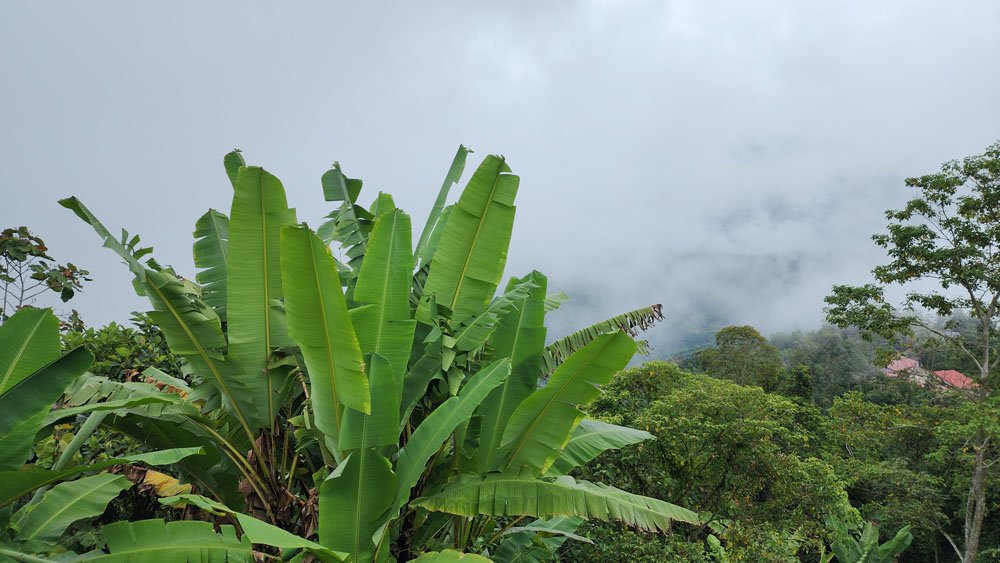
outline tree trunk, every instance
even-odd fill
[[[989,446],[989,439],[984,436],[984,432],[980,430],[976,440],[974,470],[967,499],[965,527],[965,550],[963,563],[974,563],[977,557],[985,512],[986,493],[985,489],[986,469],[986,457]]]

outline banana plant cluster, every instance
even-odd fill
[[[566,296],[547,293],[547,278],[537,271],[511,278],[500,291],[514,219],[519,179],[500,156],[485,157],[454,204],[446,205],[450,189],[463,173],[469,150],[461,146],[415,245],[410,217],[381,192],[367,208],[359,203],[362,181],[346,176],[337,163],[321,177],[324,198],[338,206],[316,231],[298,222],[280,181],[262,168],[246,165],[239,151],[223,159],[234,193],[229,216],[211,209],[196,222],[194,253],[198,273],[193,281],[154,261],[137,236],[113,234],[74,197],[60,202],[93,227],[134,273],[134,288],[151,302],[150,317],[160,326],[172,351],[185,360],[183,375],[147,370],[148,383],[124,384],[84,375],[69,388],[66,406],[138,441],[149,451],[198,451],[174,460],[172,469],[193,491],[160,500],[165,504],[200,511],[206,520],[228,523],[217,531],[205,522],[124,522],[105,526],[106,548],[85,557],[137,561],[168,544],[178,553],[192,553],[209,544],[200,559],[250,557],[366,561],[447,561],[455,559],[507,561],[540,559],[567,540],[585,540],[573,533],[584,519],[615,520],[649,531],[667,531],[674,520],[697,523],[697,515],[676,505],[570,477],[570,471],[607,450],[652,438],[648,433],[587,419],[584,409],[638,350],[633,335],[660,317],[659,305],[638,309],[546,345],[545,318]]]

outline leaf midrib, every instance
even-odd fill
[[[555,389],[552,397],[545,405],[529,426],[522,434],[522,438],[517,446],[512,452],[508,461],[507,467],[508,470],[522,449],[527,443],[527,439],[537,425],[545,416],[549,410],[561,395],[564,390],[579,377],[582,372],[597,358],[601,355],[606,348],[616,339],[610,337],[605,344],[604,344],[581,365],[571,376],[566,378],[566,382]]]
[[[481,216],[477,225],[476,231],[469,247],[469,252],[466,254],[461,272],[456,283],[456,287],[451,302],[450,309],[454,315],[458,299],[474,254],[474,251],[477,246],[480,235],[490,210],[501,179],[504,175],[501,169],[495,177],[492,185]]]
[[[55,510],[49,517],[43,520],[35,526],[34,532],[28,534],[26,538],[30,540],[35,538],[54,520],[59,516],[69,511],[69,509],[75,506],[84,500],[91,494],[104,487],[113,483],[119,479],[113,479],[100,482],[95,486],[83,493],[79,494],[68,503],[63,505]]]
[[[30,342],[39,331],[42,323],[46,320],[47,315],[39,315],[38,321],[27,336],[23,341],[22,345],[18,350],[5,373],[2,381],[0,381],[0,390],[3,390],[18,364],[27,349]]]

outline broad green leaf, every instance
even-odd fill
[[[231,185],[235,188],[237,181],[239,169],[247,165],[239,149],[236,149],[225,155],[223,161],[227,176],[229,178]]]
[[[14,516],[19,530],[18,539],[28,542],[37,541],[50,544],[56,542],[69,525],[79,520],[99,516],[105,511],[107,504],[125,490],[132,486],[132,482],[123,476],[105,473],[95,475],[57,485],[48,491],[37,504],[31,504],[23,508]]]
[[[400,453],[396,464],[399,481],[399,490],[395,505],[397,509],[403,506],[409,498],[411,490],[417,483],[429,460],[461,423],[467,422],[481,402],[486,398],[490,391],[500,385],[510,373],[510,359],[500,359],[483,368],[466,383],[459,395],[448,399],[427,416],[416,429]]]
[[[543,356],[543,374],[547,375],[551,373],[569,356],[585,346],[601,335],[624,331],[634,338],[641,331],[647,330],[663,318],[661,305],[655,304],[618,315],[574,332],[546,346]],[[646,356],[649,352],[649,345],[644,341],[637,342],[638,353]]]
[[[169,397],[146,396],[91,403],[74,407],[56,409],[48,412],[44,419],[43,426],[47,426],[62,420],[82,414],[93,412],[110,411],[122,410],[144,405],[155,404],[175,404]]]
[[[569,301],[569,296],[565,293],[560,291],[553,294],[547,295],[545,299],[545,308],[547,313],[555,311],[563,304]]]
[[[361,448],[377,447],[397,444],[399,436],[399,418],[400,396],[393,375],[392,368],[387,359],[377,353],[373,353],[369,365],[369,378],[371,390],[371,414],[367,415],[356,410],[348,408],[345,412],[341,429],[339,448],[346,451]]]
[[[274,349],[291,344],[280,309],[274,306],[283,296],[280,262],[280,228],[295,222],[295,211],[288,207],[283,186],[277,178],[258,167],[241,167],[238,172],[229,224],[229,255],[227,277],[227,327],[229,342],[229,355],[240,362],[241,372],[238,377],[244,381],[252,397],[255,410],[247,414],[251,426],[270,427],[277,413],[275,385],[268,375],[268,359]]]
[[[62,199],[57,203],[70,210],[95,230],[103,241],[103,245],[118,254],[126,263],[141,284],[144,279],[146,268],[140,261],[141,256],[137,256],[133,249],[113,235],[106,228],[86,206],[75,197]],[[149,249],[143,249],[143,253],[148,253]],[[123,240],[125,234],[123,229]]]
[[[56,358],[60,352],[59,329],[58,320],[49,309],[24,308],[20,310],[0,325],[0,394],[5,392],[26,377]]]
[[[506,427],[514,410],[537,388],[537,382],[546,333],[544,322],[545,311],[544,303],[547,280],[540,272],[533,272],[521,280],[516,278],[510,279],[509,288],[524,282],[530,282],[532,286],[528,293],[513,303],[511,310],[501,318],[491,341],[496,357],[511,357],[511,374],[502,385],[493,391],[479,409],[482,419],[480,434],[479,465],[481,473],[496,469],[505,461],[500,454],[501,441]]]
[[[568,358],[556,369],[546,386],[534,392],[516,408],[504,433],[501,447],[507,468],[516,470],[525,465],[544,473],[558,455],[585,414],[577,405],[587,405],[599,395],[601,386],[610,381],[614,374],[624,368],[635,352],[635,342],[624,332],[600,335]]]
[[[365,413],[371,413],[371,399],[360,346],[347,307],[334,261],[330,252],[320,239],[305,226],[286,226],[282,232],[282,269],[287,314],[291,335],[302,351],[308,370],[316,426],[325,436],[331,450],[337,451],[344,406]]]
[[[515,304],[524,300],[536,285],[530,277],[522,281],[513,277],[504,294],[496,297],[484,311],[460,324],[454,334],[455,343],[454,349],[461,352],[470,352],[474,355],[478,353],[496,329],[501,317],[508,313]]]
[[[91,465],[73,467],[58,471],[48,470],[33,466],[23,470],[13,471],[0,471],[0,508],[40,487],[48,486],[85,472],[98,471],[120,464],[142,464],[154,466],[174,464],[192,455],[204,455],[204,449],[200,447],[151,452],[118,458],[110,459]]]
[[[62,396],[65,389],[91,366],[94,360],[94,355],[82,347],[77,348],[58,358],[24,378],[0,395],[0,471],[19,468],[29,455],[36,433],[43,427],[46,415],[53,404]]]
[[[108,553],[91,552],[82,556],[80,560],[107,563],[161,563],[165,561],[215,561],[232,563],[237,562],[253,563],[254,553],[249,536],[238,538],[234,526],[221,524],[217,533],[212,522],[192,521],[182,521],[164,522],[161,518],[134,522],[117,522],[103,527],[100,532],[107,544]]]
[[[195,266],[201,269],[196,275],[196,279],[201,286],[203,300],[214,309],[224,322],[226,318],[228,263],[229,220],[226,215],[210,208],[197,222],[194,234],[195,240],[193,250]]]
[[[401,391],[412,344],[415,322],[410,317],[409,296],[413,264],[409,215],[394,209],[377,217],[369,239],[367,253],[361,266],[353,296],[355,301],[368,304],[351,310],[351,317],[364,354],[377,352],[390,362],[397,388]],[[384,207],[392,203],[388,196],[380,195],[380,200],[388,199]]]
[[[321,180],[325,201],[342,202],[340,207],[327,216],[330,220],[320,225],[317,233],[325,243],[329,243],[335,240],[345,246],[352,279],[357,277],[364,257],[367,252],[367,244],[368,234],[371,228],[371,214],[355,203],[363,185],[362,180],[349,178],[341,171],[339,163],[335,162],[332,168],[322,175]]]
[[[167,506],[180,507],[190,505],[216,515],[228,515],[232,517],[238,522],[246,537],[251,543],[276,547],[282,549],[304,549],[325,562],[340,561],[346,559],[346,554],[334,551],[316,543],[295,535],[278,527],[234,510],[223,504],[200,495],[190,494],[185,494],[160,499],[160,503]]]
[[[225,358],[221,351],[226,347],[226,338],[222,331],[221,320],[215,312],[198,297],[196,289],[168,273],[146,270],[144,286],[154,309],[149,315],[162,331],[171,351],[187,360],[195,374],[201,377],[220,393],[224,409],[233,415],[250,440],[255,438],[255,421],[263,416],[255,410],[254,393],[251,386],[261,382],[244,376],[238,362]]]
[[[541,517],[564,515],[604,521],[619,521],[646,531],[668,531],[673,520],[696,524],[700,521],[694,512],[660,500],[633,494],[605,485],[576,480],[568,476],[562,476],[552,480],[534,477],[529,474],[516,475],[492,473],[485,475],[463,475],[433,495],[412,501],[410,505],[430,510],[465,516],[516,516],[523,515]]]
[[[507,254],[515,212],[514,202],[519,181],[501,157],[489,155],[476,171],[449,215],[443,235],[438,244],[424,289],[424,294],[435,294],[438,305],[451,310],[451,318],[457,322],[480,312],[492,298],[502,276]],[[427,309],[418,309],[418,320],[432,324]]]
[[[646,440],[656,438],[651,434],[641,430],[615,425],[592,419],[585,419],[577,427],[561,453],[546,473],[548,475],[558,475],[567,474],[574,468],[585,464],[607,450],[620,448]]]
[[[534,520],[526,526],[510,528],[505,534],[505,538],[490,558],[499,563],[549,563],[558,549],[569,539],[589,543],[593,541],[574,533],[585,520],[578,517],[555,516],[551,518]],[[536,534],[542,536],[536,540]]]
[[[133,438],[148,447],[160,450],[185,449],[208,444],[205,455],[184,459],[177,463],[177,468],[183,477],[204,492],[242,509],[244,496],[238,492],[237,484],[243,478],[237,466],[238,461],[226,454],[229,447],[224,444],[223,440],[239,451],[246,451],[251,448],[248,443],[238,440],[242,435],[221,436],[212,424],[187,416],[166,415],[155,412],[144,412],[148,407],[140,407],[131,411],[129,415],[110,418],[106,423],[120,433]],[[231,431],[238,432],[238,428]]]
[[[127,244],[115,238],[99,220],[76,198],[67,198],[59,202],[89,224],[104,241],[104,245],[121,256],[134,274],[137,291],[149,298],[154,310],[148,314],[162,331],[172,352],[185,358],[195,373],[215,387],[221,395],[225,410],[234,415],[250,441],[256,437],[250,425],[254,408],[250,391],[245,384],[245,378],[239,378],[239,368],[232,362],[226,362],[221,352],[228,344],[222,331],[220,318],[201,298],[199,288],[177,278],[172,272],[161,269],[149,269],[139,260],[152,249],[136,249],[138,241],[134,239]]]
[[[421,234],[414,254],[425,263],[431,256],[423,257],[432,233],[439,223],[451,186],[458,183],[464,171],[468,154],[474,151],[462,145],[460,145],[446,175]]]
[[[465,553],[453,550],[444,550],[439,552],[426,552],[411,561],[415,563],[490,563],[492,560],[477,554]]]
[[[321,485],[319,503],[319,537],[322,544],[336,550],[349,553],[354,563],[371,561],[374,549],[373,538],[376,532],[388,519],[396,494],[397,479],[388,460],[374,450],[360,449],[351,453]]]

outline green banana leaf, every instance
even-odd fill
[[[523,527],[511,527],[505,534],[505,538],[491,557],[496,563],[550,563],[556,551],[569,539],[589,543],[593,543],[590,539],[574,533],[585,520],[578,517],[555,516],[547,519],[538,519]],[[537,540],[536,534],[542,536]]]
[[[477,554],[465,553],[453,550],[444,550],[439,552],[427,552],[410,561],[417,563],[490,563],[492,560]]]
[[[560,290],[559,292],[545,296],[545,305],[546,313],[552,312],[558,309],[563,304],[569,301],[569,296]]]
[[[327,216],[330,220],[320,225],[317,233],[324,242],[329,243],[335,240],[341,243],[346,249],[352,279],[357,277],[367,249],[367,241],[373,217],[356,202],[363,185],[362,180],[347,178],[340,168],[339,163],[335,162],[332,168],[322,175],[321,180],[325,200],[329,202],[341,202],[341,206]]]
[[[220,351],[227,347],[226,336],[222,333],[221,321],[216,312],[202,300],[198,288],[177,278],[172,272],[161,269],[150,261],[150,270],[140,260],[152,250],[138,247],[137,237],[124,243],[127,233],[123,233],[122,241],[117,240],[98,219],[74,196],[58,202],[89,224],[104,241],[104,246],[113,250],[128,264],[135,277],[137,293],[148,296],[154,309],[149,315],[162,331],[172,352],[185,358],[197,374],[208,382],[220,393],[224,409],[233,415],[245,434],[248,441],[252,441],[257,437],[250,424],[256,421],[251,391],[245,384],[245,378],[240,378],[240,367],[234,362],[227,362]]]
[[[482,473],[495,469],[504,461],[499,454],[504,431],[513,412],[523,401],[537,389],[537,381],[546,334],[544,323],[545,310],[544,303],[547,281],[544,275],[536,271],[521,279],[514,278],[509,281],[509,288],[523,282],[529,282],[533,285],[529,292],[516,302],[511,310],[502,317],[491,340],[495,357],[510,357],[512,366],[510,375],[501,386],[493,390],[479,410],[482,420],[480,432],[479,468]]]
[[[223,162],[226,173],[230,181],[231,185],[235,188],[237,181],[239,169],[247,165],[239,149],[235,149],[224,156]]]
[[[311,389],[311,398],[317,428],[323,433],[330,449],[337,452],[341,425],[345,406],[366,414],[371,414],[371,398],[360,345],[350,318],[337,270],[330,252],[321,239],[305,226],[286,226],[282,232],[282,272],[287,313],[291,335],[299,345],[307,365]]]
[[[526,299],[536,285],[529,277],[524,281],[513,278],[505,293],[493,299],[489,306],[479,314],[467,320],[459,325],[453,337],[455,340],[454,349],[460,352],[469,352],[474,355],[478,353],[496,329],[501,317],[509,313],[515,304]]]
[[[0,325],[0,394],[5,392],[26,377],[57,357],[60,351],[59,328],[58,320],[49,309],[24,308],[20,310]]]
[[[568,476],[561,476],[552,480],[535,477],[529,473],[518,475],[492,473],[485,475],[462,475],[435,494],[412,501],[410,505],[433,511],[465,516],[487,515],[492,516],[525,515],[539,517],[563,515],[606,521],[618,521],[648,531],[668,531],[673,520],[696,524],[700,521],[694,512],[660,500],[633,494],[605,485],[576,480]]]
[[[0,471],[15,469],[23,465],[30,452],[36,434],[44,425],[46,415],[53,404],[62,396],[65,389],[91,366],[94,360],[94,355],[81,346],[56,359],[24,378],[0,395]]]
[[[351,317],[363,352],[367,354],[377,352],[390,362],[397,389],[401,392],[416,323],[410,317],[409,295],[413,265],[413,256],[411,250],[411,230],[409,216],[397,209],[386,210],[392,203],[388,195],[382,194],[378,200],[383,201],[381,215],[376,218],[369,240],[367,253],[360,269],[353,295],[355,301],[367,304],[350,310]]]
[[[472,377],[457,396],[449,398],[426,417],[415,430],[400,453],[396,464],[399,486],[394,512],[400,508],[408,501],[411,490],[417,483],[429,460],[455,430],[460,425],[468,421],[481,402],[486,398],[490,391],[500,385],[510,373],[510,360],[505,358],[494,362],[483,368]]]
[[[62,408],[48,412],[44,419],[43,426],[47,426],[62,420],[91,412],[118,411],[135,407],[153,404],[176,404],[168,397],[147,396],[90,403],[74,407]]]
[[[585,414],[577,405],[587,405],[599,395],[601,386],[605,384],[630,361],[635,351],[635,342],[624,331],[599,336],[571,356],[556,369],[546,386],[534,392],[515,409],[505,430],[501,448],[508,469],[518,469],[522,466],[530,466],[543,474],[558,455]]]
[[[894,558],[905,550],[911,543],[913,539],[913,535],[910,531],[910,526],[903,526],[892,539],[878,546],[876,553],[878,561],[888,563],[894,560]]]
[[[153,466],[170,465],[194,455],[204,455],[204,448],[196,447],[152,452],[110,459],[90,465],[78,466],[56,471],[32,466],[23,470],[13,471],[0,471],[0,507],[4,507],[19,498],[39,488],[53,484],[87,472],[98,471],[120,464],[141,464]]]
[[[474,151],[462,145],[460,145],[446,175],[421,234],[414,254],[420,258],[422,263],[430,260],[431,256],[423,257],[432,233],[439,223],[451,186],[458,183],[464,171],[468,154]]]
[[[303,549],[316,556],[320,561],[327,562],[341,561],[347,558],[347,553],[336,552],[321,545],[298,536],[271,524],[234,510],[223,504],[200,495],[190,494],[184,494],[160,499],[161,504],[178,508],[190,505],[210,513],[218,515],[228,515],[236,520],[243,532],[243,538],[248,540],[253,544],[265,545],[285,549]]]
[[[319,537],[322,544],[332,549],[350,554],[351,562],[362,563],[371,561],[374,550],[373,537],[388,519],[396,496],[397,480],[388,459],[371,449],[360,449],[350,454],[321,485],[319,503]]]
[[[195,241],[193,247],[194,265],[202,270],[196,274],[196,280],[201,285],[203,300],[216,311],[222,321],[226,319],[228,264],[229,219],[224,213],[211,209],[197,220],[194,233]]]
[[[572,469],[585,464],[605,451],[612,449],[617,449],[646,440],[655,439],[653,435],[648,432],[591,419],[584,419],[575,430],[559,456],[547,471],[546,475],[561,475],[568,474]]]
[[[400,397],[389,361],[378,353],[373,353],[369,365],[369,380],[371,388],[371,414],[367,415],[350,408],[346,409],[341,429],[339,448],[345,451],[361,448],[385,446],[397,444],[399,437],[399,415]]]
[[[107,544],[107,553],[93,551],[82,556],[79,560],[106,563],[161,563],[167,561],[241,562],[253,563],[254,555],[250,538],[246,535],[238,539],[234,526],[221,524],[217,533],[212,522],[192,521],[163,522],[162,518],[132,522],[117,522],[103,527],[100,532]]]
[[[434,294],[438,305],[451,310],[451,320],[458,322],[476,314],[486,307],[495,292],[503,273],[515,214],[514,200],[516,196],[519,180],[518,176],[513,175],[502,157],[490,154],[478,168],[449,215],[445,228],[434,255],[433,262],[423,290],[423,295]],[[428,324],[434,324],[425,305],[418,309],[417,319]]]
[[[26,505],[13,516],[18,530],[18,540],[25,543],[39,542],[44,545],[54,544],[71,524],[79,520],[99,516],[104,512],[109,502],[115,498],[123,491],[131,487],[133,483],[123,476],[105,473],[95,475],[60,484],[47,491],[38,503]]]
[[[568,357],[588,344],[601,335],[622,331],[627,333],[634,338],[641,331],[647,330],[663,318],[661,305],[655,304],[618,315],[574,332],[546,346],[543,356],[543,376],[551,373]],[[649,355],[649,345],[644,341],[639,341],[637,352],[643,355]]]
[[[281,310],[274,305],[283,297],[280,261],[280,234],[282,226],[296,223],[295,211],[288,207],[283,186],[277,178],[259,167],[241,167],[238,172],[229,224],[227,283],[227,329],[230,355],[241,363],[241,372],[237,375],[249,391],[255,408],[247,414],[251,426],[270,427],[277,413],[277,385],[268,372],[268,361],[273,349],[291,345]]]

